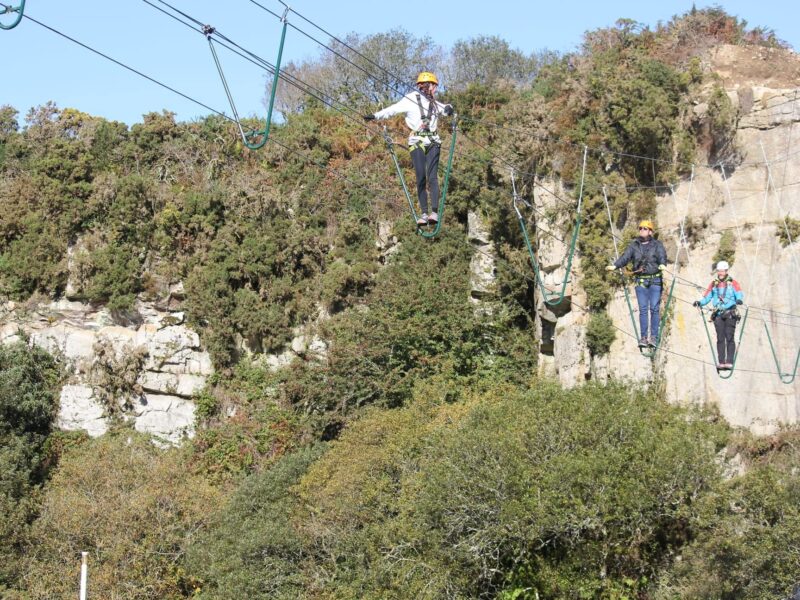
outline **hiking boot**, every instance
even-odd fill
[[[649,338],[647,337],[642,337],[637,345],[641,348],[645,348],[649,346]]]
[[[438,214],[435,212],[433,212],[428,215],[428,222],[434,224],[438,223]]]
[[[653,348],[657,347],[658,343],[658,341],[656,337],[650,336],[648,339],[648,345]]]
[[[730,370],[733,368],[733,364],[731,363],[724,363],[721,365],[724,369],[729,370]]]
[[[428,216],[424,213],[422,213],[419,217],[416,222],[418,226],[423,226],[428,224]]]

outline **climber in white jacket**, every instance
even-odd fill
[[[438,170],[441,144],[441,140],[437,133],[438,117],[442,114],[449,116],[453,114],[453,106],[436,101],[435,94],[439,82],[434,74],[429,72],[421,72],[417,79],[417,92],[411,92],[396,103],[376,113],[365,115],[364,120],[383,120],[399,114],[404,114],[406,124],[411,131],[408,141],[410,153],[416,176],[418,197],[422,213],[417,221],[418,226],[438,222],[439,197]],[[431,194],[431,212],[428,214],[428,186]]]

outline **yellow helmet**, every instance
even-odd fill
[[[435,74],[430,72],[420,72],[417,79],[417,84],[424,83],[432,83],[438,85],[438,80]]]
[[[641,228],[645,227],[652,231],[656,230],[655,229],[654,223],[650,220],[642,220],[641,222],[640,220],[638,227]]]

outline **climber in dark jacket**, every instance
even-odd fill
[[[644,220],[639,223],[639,236],[633,240],[621,256],[613,264],[606,267],[607,271],[613,271],[631,263],[636,281],[635,291],[639,308],[640,332],[641,336],[639,347],[656,346],[658,342],[658,338],[660,318],[660,304],[662,289],[662,274],[667,261],[666,250],[661,242],[653,238],[654,226],[653,222],[649,220]]]

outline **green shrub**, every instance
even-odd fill
[[[58,394],[61,372],[55,361],[43,350],[19,342],[12,345],[0,345],[0,551],[4,558],[0,563],[0,591],[14,583],[19,574],[19,563],[25,552],[24,539],[28,526],[36,514],[38,503],[38,490],[46,475],[48,453],[46,447],[58,406]]]
[[[207,532],[193,540],[186,562],[188,571],[198,582],[198,598],[238,600],[242,598],[272,600],[297,600],[308,590],[308,582],[299,571],[309,551],[304,542],[304,532],[296,527],[291,518],[294,497],[292,489],[311,463],[318,458],[324,448],[319,446],[301,450],[285,457],[265,472],[251,477],[236,493],[227,505],[215,516],[212,526]]]
[[[736,244],[736,240],[734,232],[726,229],[722,234],[720,238],[719,246],[713,257],[713,264],[715,265],[720,261],[726,261],[732,265],[735,259]]]
[[[785,223],[781,222],[778,223],[776,232],[779,240],[782,247],[786,247],[798,240],[798,236],[800,236],[800,220],[787,217]]]
[[[594,312],[590,316],[586,331],[587,346],[593,356],[602,356],[607,353],[616,337],[616,330],[609,315],[605,312]]]
[[[123,435],[109,434],[64,452],[58,468],[46,488],[39,516],[29,536],[22,587],[32,598],[67,597],[75,593],[81,551],[88,551],[91,568],[91,594],[103,598],[182,598],[193,593],[194,582],[185,578],[179,567],[185,548],[202,527],[219,500],[219,493],[187,468],[186,453],[178,449],[163,450],[156,448],[148,437],[128,432]]]
[[[447,405],[420,399],[430,394],[420,389],[417,403],[389,413],[377,409],[349,427],[321,458],[310,464],[305,455],[285,459],[285,466],[297,465],[288,478],[280,465],[247,486],[193,551],[190,572],[204,579],[210,597],[391,598],[493,597],[524,588],[544,598],[644,594],[673,548],[686,542],[697,514],[696,499],[719,481],[713,439],[721,439],[716,427],[656,400],[650,394],[594,385],[565,392],[552,384],[541,383],[528,392],[498,385],[483,397]]]

